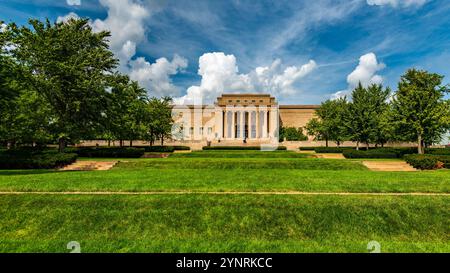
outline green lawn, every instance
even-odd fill
[[[209,150],[205,151],[196,151],[188,153],[175,153],[171,155],[171,158],[305,158],[309,156],[306,154],[297,153],[292,151],[265,151],[267,152],[259,151],[218,151]]]
[[[67,191],[158,192],[191,191],[204,193],[187,195],[165,194],[136,196],[126,195],[0,195],[0,252],[68,252],[65,245],[70,241],[80,241],[83,252],[328,252],[366,252],[367,243],[372,240],[380,241],[383,252],[450,252],[450,196],[366,196],[330,195],[325,196],[287,195],[211,195],[206,192],[244,192],[248,191],[281,192],[299,191],[303,192],[416,193],[450,193],[450,170],[415,172],[370,172],[357,160],[336,160],[296,157],[290,152],[246,152],[210,151],[175,155],[165,159],[125,159],[111,171],[83,172],[63,172],[48,170],[0,170],[0,191],[55,192]]]
[[[331,252],[366,252],[367,243],[372,240],[380,242],[383,252],[450,252],[449,239],[450,209],[447,197],[389,197],[309,196],[221,196],[191,195],[186,196],[3,196],[0,200],[1,223],[0,248],[3,252],[68,252],[65,247],[69,241],[79,241],[83,252]]]

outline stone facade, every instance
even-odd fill
[[[201,141],[237,143],[248,142],[270,142],[277,138],[279,126],[288,127],[303,127],[314,117],[316,109],[320,106],[314,105],[279,105],[274,97],[267,94],[224,94],[212,105],[204,105],[174,106],[173,113],[175,124],[173,132],[174,139],[178,141]]]

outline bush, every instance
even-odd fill
[[[428,148],[425,150],[426,154],[439,155],[450,155],[450,148]]]
[[[77,157],[77,154],[71,153],[59,153],[55,150],[50,150],[43,152],[35,151],[31,151],[28,154],[23,150],[19,151],[7,151],[0,153],[0,169],[50,169],[62,167],[70,164],[76,161]]]
[[[175,151],[175,147],[171,146],[147,146],[142,148],[146,149],[145,150],[145,152],[150,152],[167,153],[173,153]]]
[[[344,153],[342,152],[349,149],[353,149],[355,148],[343,147],[317,147],[313,150],[317,153]]]
[[[405,155],[404,158],[407,163],[411,165],[415,168],[417,169],[428,170],[434,169],[437,167],[438,163],[439,162],[437,157],[433,156],[423,155]]]
[[[261,150],[261,147],[259,146],[205,146],[201,149],[206,150]],[[288,149],[284,146],[278,146],[277,150],[286,150]]]
[[[398,158],[398,155],[394,152],[374,150],[365,151],[359,150],[344,150],[343,154],[345,158]]]
[[[64,152],[73,152],[77,154],[81,157],[107,158],[138,158],[143,156],[145,152],[145,148],[122,147],[123,148],[117,147],[81,147],[77,148],[66,148]]]
[[[173,146],[176,152],[177,151],[186,150],[190,150],[192,149],[188,146]]]
[[[316,147],[299,147],[299,150],[304,151],[314,151]]]

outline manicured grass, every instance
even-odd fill
[[[0,191],[296,191],[321,192],[450,192],[450,170],[416,172],[375,172],[360,170],[345,170],[337,171],[315,170],[267,169],[185,169],[181,170],[173,169],[158,169],[138,167],[134,164],[135,168],[119,167],[109,171],[85,172],[29,171],[0,171]]]
[[[381,252],[450,252],[449,232],[450,204],[447,197],[378,197],[330,196],[221,196],[199,195],[179,196],[175,195],[165,196],[11,196],[0,197],[0,252],[70,252],[65,248],[69,241],[79,241],[82,252],[361,252],[367,252],[367,242],[375,240],[381,243]]]
[[[309,156],[307,155],[294,152],[290,151],[213,151],[208,150],[204,151],[200,151],[187,153],[176,153],[169,156],[172,158],[305,158]]]
[[[274,152],[269,156],[258,151],[220,152],[208,151],[161,159],[126,159],[110,171],[76,172],[63,172],[51,170],[0,170],[0,191],[51,192],[97,192],[165,192],[165,194],[135,196],[129,195],[0,195],[0,252],[68,252],[66,246],[69,241],[79,241],[83,252],[367,252],[367,242],[374,240],[381,242],[382,252],[449,252],[450,196],[420,196],[278,195],[214,195],[206,192],[337,192],[398,193],[450,193],[450,170],[414,172],[373,172],[366,169],[359,160],[339,160],[291,157],[292,152]],[[203,192],[184,195],[170,194],[179,191]]]
[[[216,158],[169,158],[165,159],[152,159],[136,161],[132,161],[125,163],[119,163],[118,168],[127,169],[140,169],[144,168],[165,169],[212,169],[216,170],[225,169],[292,169],[315,170],[366,170],[367,168],[358,162],[339,160],[300,158]]]

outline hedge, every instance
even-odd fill
[[[150,152],[167,153],[173,153],[175,151],[175,147],[171,146],[147,146],[143,147],[145,150],[145,152]]]
[[[23,152],[19,152],[15,153],[11,151],[0,153],[0,169],[52,169],[62,167],[70,164],[76,161],[77,157],[77,154],[71,153],[59,153],[56,151],[48,151],[40,153],[36,151],[27,154]]]
[[[357,150],[345,150],[342,155],[346,158],[397,158],[399,157],[397,153],[393,152],[385,151],[371,150],[367,151]]]
[[[439,162],[443,163],[443,167],[449,169],[450,169],[450,156],[446,155],[420,155],[416,154],[414,155],[405,155],[404,157],[405,161],[411,165],[415,168],[425,170],[435,169],[439,166]]]
[[[259,146],[205,146],[201,149],[206,150],[261,150],[261,147]],[[277,150],[286,150],[288,149],[284,146],[279,146],[278,145]]]
[[[317,147],[313,150],[317,153],[342,153],[346,150],[350,149],[354,149],[355,148],[347,147]]]
[[[299,147],[299,150],[304,151],[314,151],[316,147]]]
[[[125,147],[119,148],[121,147],[80,147],[78,148],[66,148],[64,152],[72,152],[78,154],[78,156],[82,157],[105,158],[138,158],[143,156],[145,152],[144,148]]]
[[[429,148],[425,149],[426,154],[441,155],[450,155],[450,148]]]

